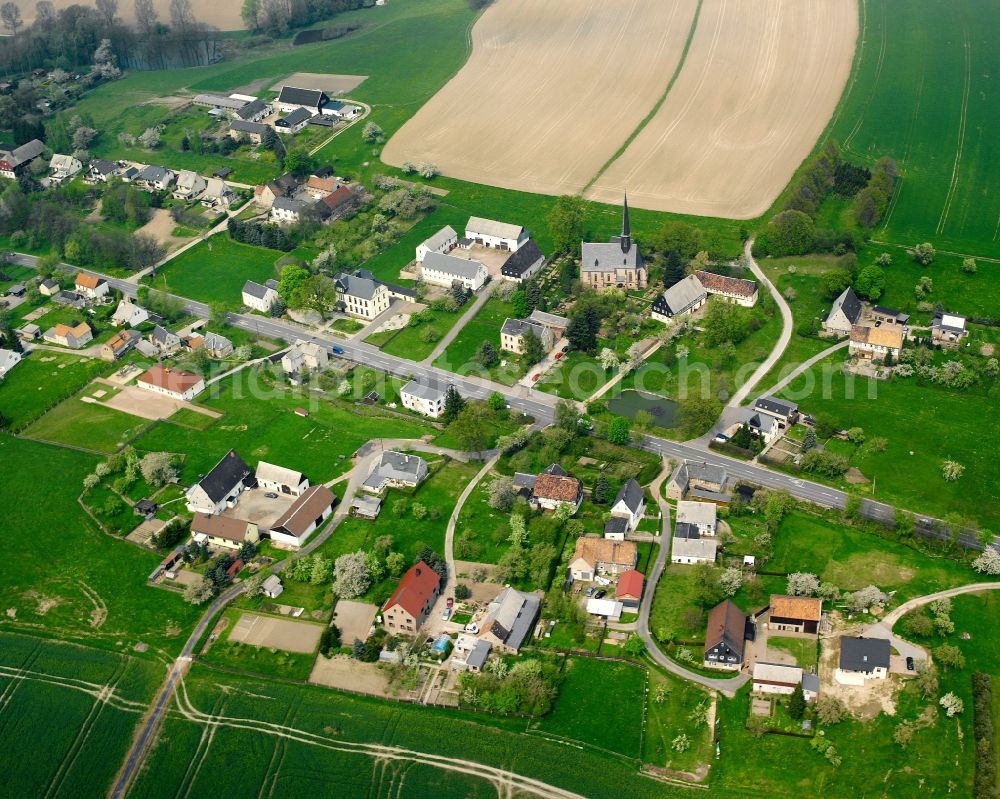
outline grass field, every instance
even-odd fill
[[[281,251],[247,245],[232,241],[225,232],[196,245],[169,262],[149,284],[154,288],[175,293],[205,302],[220,302],[232,308],[241,305],[241,289],[247,279],[262,283],[275,276],[275,262],[286,254]]]
[[[646,699],[647,674],[645,668],[626,663],[606,661],[583,657],[567,658],[564,668],[564,679],[560,687],[560,697],[552,711],[538,722],[532,725],[535,729],[596,746],[634,759],[642,755],[642,728],[643,706]]]
[[[187,453],[181,480],[189,482],[206,473],[231,448],[235,448],[244,460],[253,465],[261,459],[305,472],[314,483],[329,480],[350,468],[350,457],[356,449],[369,440],[382,437],[417,438],[431,430],[422,422],[395,415],[368,415],[344,404],[302,395],[289,390],[264,388],[254,374],[244,371],[223,382],[218,396],[204,400],[203,405],[226,414],[207,429],[199,430],[166,421],[156,425],[134,442],[139,450]],[[309,409],[309,418],[296,416],[292,410],[303,405]]]
[[[913,379],[897,378],[889,382],[847,379],[839,370],[840,352],[792,382],[782,395],[796,400],[805,413],[827,415],[841,428],[863,427],[868,438],[881,437],[887,440],[884,452],[867,451],[853,455],[851,462],[867,477],[875,480],[875,498],[916,511],[940,517],[955,513],[994,530],[1000,525],[1000,463],[993,455],[1000,446],[1000,427],[982,422],[992,417],[997,400],[996,387],[974,387],[961,391],[930,384],[920,385]],[[965,466],[965,473],[959,481],[949,482],[941,477],[941,467],[944,460],[954,460]]]
[[[115,451],[145,428],[150,422],[103,405],[98,402],[85,403],[78,397],[71,397],[48,412],[24,431],[26,437],[41,440],[67,444],[110,453]]]
[[[131,795],[138,797],[157,797],[190,791],[190,795],[201,796],[218,791],[217,773],[228,768],[237,753],[252,755],[226,785],[232,795],[252,795],[264,786],[273,797],[291,797],[324,792],[333,783],[344,796],[412,797],[416,799],[457,796],[486,799],[497,796],[496,785],[480,776],[474,764],[481,763],[509,770],[596,799],[626,795],[640,799],[686,796],[689,792],[639,776],[635,768],[618,757],[524,735],[524,721],[379,701],[315,688],[260,681],[216,672],[196,664],[185,683],[193,710],[232,719],[247,719],[239,726],[204,727],[205,717],[167,717],[160,744],[153,749],[146,768],[139,776]],[[450,759],[468,760],[472,775],[449,771]],[[378,759],[382,746],[397,747],[392,760]],[[435,765],[419,762],[425,753],[444,757]],[[279,727],[263,727],[265,721]]]
[[[511,386],[526,370],[518,364],[518,356],[500,350],[500,330],[505,320],[513,315],[513,306],[496,298],[491,298],[464,327],[455,339],[435,361],[434,365],[440,368],[461,373],[480,374],[484,371],[475,358],[484,341],[488,341],[492,344],[502,360],[507,360],[507,367],[497,367],[489,371],[490,377]]]
[[[818,658],[817,643],[815,639],[805,638],[798,638],[768,635],[768,648],[772,648],[789,653],[794,657],[797,665],[802,668],[816,667]]]
[[[11,429],[18,430],[39,417],[49,408],[75,393],[89,382],[91,378],[107,369],[108,365],[101,361],[76,355],[40,351],[21,361],[0,383],[0,411],[9,421]]]
[[[418,325],[408,325],[398,330],[375,333],[367,337],[365,341],[380,347],[386,353],[411,360],[421,361],[432,353],[439,341],[461,318],[462,311],[453,312],[428,309],[421,313],[427,315],[429,320]],[[428,331],[433,331],[433,340],[428,341],[425,337]]]
[[[896,160],[902,175],[891,208],[874,237],[906,245],[930,240],[940,248],[982,256],[1000,257],[1000,196],[993,190],[998,178],[998,140],[991,133],[1000,123],[1000,107],[992,98],[991,78],[1000,66],[1000,57],[991,32],[1000,28],[1000,5],[966,0],[944,4],[930,0],[907,4],[907,13],[901,16],[890,0],[863,0],[861,7],[863,25],[862,46],[851,83],[831,126],[831,136],[841,142],[847,156],[869,162],[887,154]]]
[[[199,659],[206,663],[256,674],[303,681],[308,679],[316,655],[284,651],[277,649],[252,645],[229,640],[229,634],[243,612],[234,608],[228,608],[221,617],[228,621],[228,626],[218,639],[212,643],[207,653],[200,654]],[[289,601],[283,593],[281,602],[285,603]]]
[[[162,667],[150,661],[54,641],[0,632],[0,693],[4,697],[0,739],[4,753],[3,793],[8,796],[49,796],[68,797],[104,795],[129,747],[134,729],[163,676]],[[113,692],[97,695],[104,686],[113,687]]]
[[[20,500],[6,503],[5,527],[20,534],[0,536],[0,558],[6,566],[0,571],[0,586],[6,605],[16,614],[0,616],[0,628],[37,627],[63,638],[85,640],[103,648],[125,650],[140,641],[174,654],[179,649],[185,632],[201,612],[177,595],[147,587],[145,579],[160,560],[156,555],[102,533],[76,502],[84,476],[92,471],[98,459],[91,455],[0,435],[0,461],[4,466],[6,495]],[[45,501],[30,501],[38,495],[39,487],[44,485]]]

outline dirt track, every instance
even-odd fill
[[[445,174],[474,182],[553,194],[578,192],[611,156],[654,105],[680,58],[697,3],[692,0],[504,0],[491,6],[473,28],[473,52],[467,64],[386,145],[381,158],[392,165],[426,160],[436,163]]]

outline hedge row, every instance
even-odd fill
[[[997,761],[993,713],[992,679],[989,674],[977,672],[972,675],[972,686],[974,709],[974,735],[976,743],[976,757],[974,787],[974,799],[996,799]]]

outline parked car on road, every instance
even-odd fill
[[[335,345],[331,345],[331,352],[336,355],[341,355],[345,352],[342,347]]]

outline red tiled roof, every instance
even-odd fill
[[[137,379],[138,381],[177,393],[183,393],[200,382],[202,378],[195,374],[158,365],[151,368]]]
[[[349,188],[341,186],[322,199],[322,202],[331,209],[335,209],[352,199],[353,194]]]
[[[631,569],[620,574],[615,595],[617,599],[624,598],[630,598],[639,599],[642,593],[644,578],[641,572]]]
[[[694,273],[707,291],[730,294],[748,298],[752,297],[757,290],[757,286],[754,281],[721,275],[701,270]]]
[[[79,272],[75,280],[75,285],[93,289],[97,287],[99,283],[99,279],[95,276],[89,275]]]
[[[418,618],[425,604],[438,588],[440,581],[439,575],[424,562],[420,561],[404,574],[396,589],[383,607],[383,611],[397,605],[404,609],[411,617]]]
[[[822,599],[798,596],[772,595],[770,599],[771,615],[781,618],[797,619],[807,621],[819,621],[822,616]]]
[[[232,576],[238,572],[244,565],[242,559],[237,559],[227,568],[226,573],[227,575]]]
[[[549,474],[544,473],[537,476],[533,491],[533,495],[538,498],[567,502],[576,502],[580,491],[580,481],[573,477]]]

